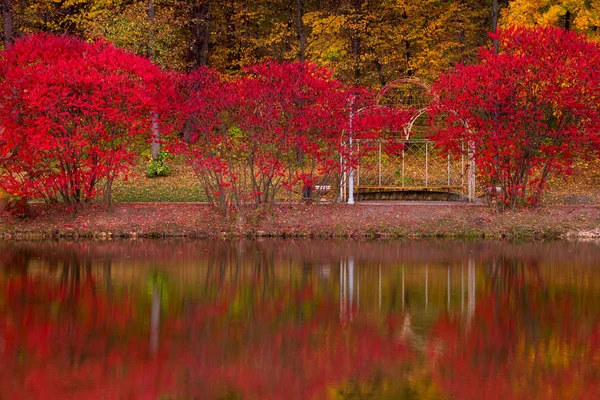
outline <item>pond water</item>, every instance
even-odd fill
[[[0,243],[0,399],[141,399],[365,399],[600,398],[600,242],[562,242],[513,244],[504,242],[402,241],[395,242],[297,241],[139,241],[105,242],[35,242]]]

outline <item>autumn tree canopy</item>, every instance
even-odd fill
[[[290,193],[319,184],[318,180],[329,176],[331,185],[341,172],[340,155],[349,163],[356,163],[359,154],[348,147],[350,109],[364,108],[359,118],[354,118],[352,133],[354,139],[376,138],[387,130],[401,130],[411,115],[407,111],[386,107],[374,108],[375,100],[372,91],[365,88],[349,87],[334,78],[331,70],[309,62],[266,62],[245,68],[245,74],[233,79],[220,75],[213,70],[204,67],[182,77],[181,88],[185,116],[184,139],[187,145],[176,148],[187,155],[188,160],[202,182],[208,197],[223,210],[234,208],[239,210],[243,203],[270,205],[277,199],[288,198],[277,195],[284,190]]]
[[[486,188],[498,197],[500,208],[514,208],[522,204],[538,204],[548,177],[553,174],[569,175],[575,157],[588,155],[600,148],[600,110],[598,100],[600,96],[600,46],[573,32],[552,28],[523,29],[517,28],[505,31],[500,38],[501,51],[497,55],[490,50],[482,49],[479,65],[460,65],[453,71],[443,76],[435,86],[438,98],[434,114],[444,116],[446,124],[433,138],[453,153],[474,153],[479,173]]]
[[[346,82],[380,85],[408,74],[432,79],[451,68],[454,62],[474,59],[478,47],[488,41],[490,5],[476,0],[441,1],[327,0],[323,1],[303,0],[292,1],[286,0],[74,0],[65,1],[44,0],[6,0],[13,5],[10,13],[14,28],[11,34],[17,37],[39,32],[68,33],[91,41],[101,37],[139,55],[149,56],[158,64],[181,72],[192,70],[199,66],[208,66],[222,73],[241,73],[244,67],[274,59],[278,61],[314,61],[333,69],[336,78]]]
[[[503,13],[503,21],[505,25],[512,26],[524,26],[528,27],[539,26],[555,26],[560,27],[566,30],[574,30],[586,34],[594,40],[600,40],[600,32],[598,28],[600,25],[600,3],[588,0],[511,0]]]
[[[311,182],[317,168],[326,169],[331,168],[341,140],[341,134],[347,122],[348,97],[342,84],[331,78],[331,71],[309,63],[277,63],[272,61],[247,68],[246,75],[233,81],[224,79],[211,70],[201,69],[185,77],[182,85],[188,112],[185,140],[190,145],[183,151],[189,155],[191,164],[203,182],[208,196],[225,211],[230,205],[238,208],[245,202],[261,204],[272,203],[279,190],[284,187],[289,189],[301,182]]]
[[[43,200],[62,200],[68,203],[76,203],[93,199],[102,191],[98,189],[101,183],[107,186],[132,163],[135,154],[130,147],[133,140],[148,133],[150,111],[164,108],[170,93],[170,82],[164,79],[161,71],[148,60],[134,55],[101,41],[90,43],[71,37],[40,34],[21,39],[3,54],[0,60],[0,125],[4,127],[0,149],[1,187],[12,195]]]

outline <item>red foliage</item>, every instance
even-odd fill
[[[2,394],[9,398],[61,399],[184,398],[217,398],[225,392],[240,394],[243,398],[278,399],[322,398],[330,385],[340,384],[350,379],[368,379],[379,373],[381,368],[397,368],[412,359],[413,354],[397,332],[366,321],[343,327],[338,321],[339,305],[317,295],[310,286],[298,288],[288,287],[272,298],[253,295],[251,304],[244,303],[239,286],[222,286],[214,299],[189,303],[184,313],[175,318],[168,314],[161,316],[160,341],[155,354],[148,344],[148,321],[144,319],[151,311],[128,299],[103,292],[93,276],[80,271],[59,282],[48,278],[13,277],[0,281],[0,294],[4,300],[0,305],[0,383]],[[238,306],[252,317],[234,318]],[[313,309],[307,317],[298,310]]]
[[[4,300],[0,322],[1,344],[0,381],[2,385],[2,394],[10,398],[116,398],[112,393],[132,393],[136,383],[130,383],[133,379],[122,379],[123,372],[119,370],[131,360],[145,360],[146,345],[132,341],[132,305],[125,298],[118,302],[107,301],[106,297],[97,293],[93,277],[86,274],[84,279],[65,282],[58,284],[37,278],[19,277],[11,278],[0,284],[0,291]],[[144,393],[137,388],[137,399]],[[123,347],[127,347],[127,355],[120,351]]]
[[[597,378],[600,365],[600,349],[597,341],[600,330],[600,316],[592,306],[595,302],[588,298],[589,294],[580,287],[576,290],[569,284],[556,280],[547,286],[542,280],[539,261],[534,258],[528,259],[521,255],[516,259],[507,254],[490,263],[490,276],[486,278],[484,293],[477,297],[476,307],[465,316],[448,314],[442,315],[431,330],[431,343],[436,343],[438,351],[433,353],[436,366],[433,375],[434,380],[451,398],[462,399],[563,399],[567,398],[596,399],[600,394],[600,383]]]
[[[111,182],[118,174],[126,172],[133,159],[131,144],[134,138],[141,137],[149,130],[149,114],[163,110],[172,91],[168,80],[164,78],[162,72],[147,59],[128,53],[102,41],[88,43],[74,37],[39,34],[24,38],[2,54],[0,62],[0,125],[5,128],[0,145],[0,169],[4,170],[0,186],[13,195],[46,200],[62,200],[68,202],[88,201],[98,196],[98,182]]]
[[[582,323],[582,318],[568,296],[551,301],[537,289],[528,288],[513,291],[520,294],[514,296],[493,294],[480,297],[472,321],[465,326],[457,317],[442,316],[433,329],[433,337],[443,343],[442,354],[436,356],[437,367],[433,375],[435,381],[451,398],[462,399],[484,398],[489,399],[559,399],[570,398],[597,399],[600,393],[597,375],[599,353],[597,339],[600,328],[599,321],[591,315],[586,315],[586,323]]]
[[[0,198],[0,211],[4,211],[11,215],[16,217],[23,218],[27,217],[30,213],[29,206],[25,197],[13,196],[8,196],[7,194],[6,198]]]
[[[205,68],[186,76],[182,86],[187,98],[188,123],[185,137],[192,145],[188,148],[192,165],[203,181],[210,198],[224,209],[231,205],[238,208],[243,202],[271,203],[279,190],[284,187],[290,190],[297,185],[311,184],[316,172],[327,173],[336,163],[333,155],[339,147],[340,135],[345,126],[347,118],[347,98],[343,85],[332,78],[330,71],[309,63],[279,63],[271,61],[245,69],[246,74],[233,80],[220,77]]]
[[[340,156],[350,152],[346,144],[350,111],[357,93],[351,92],[338,81],[332,78],[330,70],[310,63],[281,63],[270,61],[246,68],[245,75],[234,79],[221,77],[207,69],[198,70],[183,78],[181,88],[186,100],[187,123],[184,137],[191,145],[185,149],[190,156],[191,163],[203,182],[209,197],[225,211],[230,207],[239,208],[243,203],[272,204],[280,190],[294,191],[314,184],[319,177],[330,176],[340,172]],[[382,108],[369,110],[356,119],[353,128],[353,138],[376,137],[381,133],[381,127],[407,120],[402,113],[391,113]],[[367,91],[359,90],[361,107],[374,104]]]
[[[501,208],[514,208],[521,204],[537,205],[549,174],[569,174],[574,157],[590,154],[600,147],[600,112],[598,100],[600,96],[600,45],[589,41],[583,36],[553,28],[522,29],[515,28],[502,33],[500,54],[495,55],[492,50],[482,50],[479,65],[460,65],[452,72],[441,77],[435,88],[438,97],[433,114],[444,116],[448,124],[433,137],[445,148],[455,153],[474,151],[476,165],[486,187],[500,187],[498,203]]]

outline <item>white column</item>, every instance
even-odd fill
[[[349,148],[350,166],[348,170],[348,199],[347,203],[351,205],[355,203],[354,198],[354,168],[352,167],[353,145],[353,131],[354,109],[354,95],[351,98],[351,105],[349,121]]]

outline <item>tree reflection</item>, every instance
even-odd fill
[[[124,354],[116,350],[128,337],[129,323],[132,317],[131,308],[125,298],[118,303],[110,302],[104,295],[98,295],[90,260],[81,259],[68,254],[63,258],[53,255],[48,259],[48,273],[42,275],[28,274],[4,277],[0,281],[0,292],[3,300],[0,304],[0,330],[2,337],[0,376],[2,396],[8,398],[23,398],[25,393],[32,398],[78,397],[81,393],[99,397],[103,390],[103,384],[108,383],[115,377],[117,367]],[[27,271],[40,266],[30,265],[38,257],[29,257],[29,263],[19,266]]]
[[[220,241],[216,242],[20,243],[0,251],[0,398],[246,398],[250,399],[371,398],[565,398],[598,396],[600,288],[592,287],[597,268],[548,264],[542,248],[523,255],[523,248],[504,245],[498,248],[479,243],[427,259],[426,243],[365,244],[364,249],[380,251],[371,260],[359,251],[363,246],[323,242],[311,247],[305,242]]]
[[[483,294],[479,296],[471,323],[464,322],[456,315],[446,314],[441,317],[432,332],[432,337],[442,341],[444,350],[432,356],[437,366],[434,373],[435,381],[454,398],[544,398],[598,398],[600,394],[598,375],[600,368],[598,341],[600,330],[597,308],[590,310],[586,301],[570,290],[557,290],[544,284],[537,259],[496,258],[488,264]]]
[[[401,334],[402,325],[394,323],[394,315],[384,324],[364,319],[350,324],[340,324],[339,304],[316,279],[316,265],[311,262],[302,262],[300,273],[286,280],[275,270],[275,251],[259,245],[241,261],[241,252],[229,246],[217,247],[206,267],[204,290],[192,294],[174,293],[161,273],[150,271],[147,286],[125,292],[114,281],[112,258],[91,258],[85,251],[77,255],[70,251],[45,255],[31,251],[22,269],[29,272],[17,276],[3,274],[0,280],[1,305],[2,359],[0,363],[2,395],[11,398],[27,393],[34,398],[130,398],[170,396],[178,398],[213,398],[225,395],[264,399],[295,398],[321,398],[332,389],[344,397],[349,385],[380,387],[385,376],[414,357]],[[349,299],[356,296],[351,282]]]

